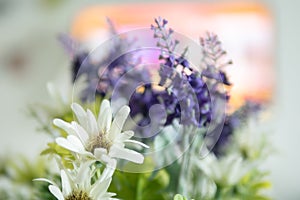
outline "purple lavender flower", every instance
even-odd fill
[[[111,94],[120,78],[125,74],[131,69],[135,67],[138,63],[139,59],[135,57],[134,52],[127,53],[123,54],[124,50],[133,45],[133,41],[130,41],[126,38],[116,36],[111,39],[112,44],[107,52],[107,54],[104,58],[97,62],[92,61],[90,55],[86,52],[81,52],[74,56],[72,67],[73,75],[73,82],[80,76],[84,74],[87,75],[88,86],[82,93],[82,100],[86,101],[88,100],[93,101],[96,95],[103,97]],[[108,19],[107,21],[109,26],[110,32],[112,36],[115,36],[117,33],[111,21]],[[147,82],[151,78],[147,77]],[[140,74],[136,76],[138,78]],[[145,75],[142,76],[145,77]]]
[[[160,18],[155,20],[156,26],[152,25],[151,28],[154,32],[154,37],[158,39],[157,46],[161,48],[161,53],[159,59],[163,61],[159,73],[161,79],[160,84],[164,86],[175,95],[170,97],[171,98],[177,97],[175,106],[168,108],[168,103],[164,103],[168,111],[167,124],[169,124],[175,119],[179,119],[181,124],[188,125],[194,125],[200,127],[208,125],[212,119],[213,105],[220,99],[225,99],[226,102],[229,97],[226,92],[220,91],[218,85],[220,84],[231,85],[225,73],[218,68],[225,66],[225,64],[221,66],[219,63],[219,59],[227,53],[221,49],[221,44],[215,34],[208,34],[206,38],[201,38],[201,42],[204,57],[202,61],[202,65],[203,71],[199,72],[190,67],[189,63],[185,56],[187,52],[187,47],[181,55],[176,55],[175,51],[178,41],[172,39],[173,29],[166,29],[167,21]],[[167,80],[172,82],[166,86]],[[216,98],[212,100],[211,95]],[[186,73],[187,69],[190,73]],[[207,89],[212,88],[212,90]]]

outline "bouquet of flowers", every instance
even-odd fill
[[[23,195],[20,190],[12,196],[4,189],[0,194],[6,199],[47,199],[70,200],[106,200],[111,199],[137,200],[192,199],[199,200],[228,199],[260,200],[269,199],[263,190],[271,186],[266,179],[268,171],[261,169],[261,164],[270,153],[268,141],[265,135],[255,128],[264,105],[246,100],[244,105],[232,111],[229,104],[231,83],[225,71],[226,66],[231,64],[231,60],[226,60],[226,54],[217,35],[210,33],[200,39],[199,45],[168,27],[168,21],[158,17],[150,29],[141,29],[119,34],[109,19],[108,24],[112,37],[92,52],[66,35],[61,35],[60,39],[68,53],[72,56],[72,83],[69,91],[61,91],[52,84],[48,84],[48,91],[53,100],[53,105],[33,106],[30,110],[41,126],[41,130],[50,135],[52,140],[41,154],[49,160],[39,160],[36,165],[24,160],[26,168],[20,168],[14,162],[14,177],[3,165],[1,172],[2,176],[13,178],[26,176],[34,182],[29,184],[30,191]],[[59,170],[52,170],[52,166],[57,166]]]

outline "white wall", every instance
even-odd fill
[[[299,124],[300,98],[300,78],[299,80],[300,68],[299,57],[300,53],[299,49],[300,41],[300,14],[299,10],[300,6],[300,1],[294,0],[286,1],[282,0],[270,1],[268,3],[273,9],[276,24],[276,37],[277,35],[276,58],[277,89],[274,101],[274,120],[271,125],[274,132],[274,138],[273,136],[274,146],[277,148],[278,154],[268,161],[268,165],[272,170],[272,177],[274,185],[273,192],[275,199],[300,199],[300,192],[299,188],[300,178],[300,174],[298,170],[300,169],[300,159],[299,155],[300,147],[300,135]]]

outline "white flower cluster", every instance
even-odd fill
[[[94,115],[88,108],[86,112],[78,103],[73,103],[71,107],[78,121],[73,121],[69,123],[60,119],[54,119],[53,124],[62,129],[68,134],[67,137],[59,137],[55,140],[57,144],[73,153],[76,159],[74,162],[74,170],[66,169],[61,170],[62,189],[60,190],[59,186],[47,179],[35,179],[50,182],[49,191],[59,200],[77,199],[80,200],[100,200],[113,199],[114,193],[108,193],[107,190],[110,184],[112,177],[117,165],[117,159],[122,159],[141,164],[144,160],[144,156],[140,153],[125,147],[125,143],[133,143],[148,148],[148,146],[136,140],[131,140],[134,134],[134,131],[121,131],[131,109],[127,106],[123,106],[113,117],[109,100],[103,100],[101,104],[100,111],[97,119]],[[106,166],[103,172],[93,184],[90,183],[95,174],[96,170],[93,164],[98,160]]]

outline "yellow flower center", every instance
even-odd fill
[[[93,199],[89,197],[87,193],[81,190],[77,191],[74,191],[69,195],[64,199],[66,200],[91,200]]]
[[[91,138],[90,139],[87,146],[87,150],[91,152],[92,153],[94,153],[94,150],[97,148],[102,148],[107,149],[108,152],[110,148],[112,145],[112,141],[106,136],[108,135],[103,132],[98,133],[100,134],[94,136]]]

